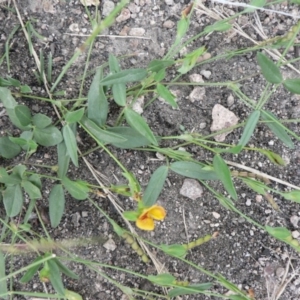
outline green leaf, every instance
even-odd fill
[[[118,60],[114,55],[110,54],[109,55],[109,68],[111,73],[117,73],[117,72],[121,71],[120,66]]]
[[[126,142],[126,138],[119,134],[114,133],[109,131],[110,130],[104,130],[99,127],[91,120],[85,117],[83,117],[81,123],[82,126],[85,127],[86,131],[94,137],[96,141],[100,142],[101,144],[106,143],[118,143],[123,144],[121,143]]]
[[[121,174],[128,180],[128,185],[130,190],[130,194],[133,198],[135,195],[135,194],[139,194],[141,190],[140,184],[139,183],[135,176],[131,173],[129,172],[125,172]],[[137,200],[136,198],[135,200]]]
[[[228,30],[232,28],[232,26],[229,22],[224,20],[219,20],[221,21],[217,21],[213,24],[205,27],[204,30],[205,34],[210,33],[214,31],[219,32],[223,32]]]
[[[160,249],[168,255],[178,257],[184,257],[187,253],[187,248],[182,245],[178,244],[168,245],[162,244],[161,246],[160,244]]]
[[[64,295],[65,293],[65,291],[61,276],[59,268],[54,259],[48,261],[50,276],[50,281],[52,285],[56,292],[60,294],[60,295]]]
[[[33,174],[29,176],[28,179],[29,181],[41,190],[42,186],[41,180],[39,175],[37,174]]]
[[[143,200],[142,201],[145,206],[149,206],[149,207],[155,204],[159,195],[163,188],[166,179],[168,174],[168,167],[166,166],[160,166],[159,168],[155,170],[151,177],[147,187],[143,196]]]
[[[242,146],[243,147],[247,144],[251,137],[258,122],[260,117],[260,111],[258,110],[256,110],[251,113],[246,122],[242,136],[239,141],[238,146]]]
[[[175,62],[174,60],[152,60],[148,65],[147,70],[151,72],[155,72],[156,73],[176,63]]]
[[[70,157],[74,165],[77,167],[79,166],[78,163],[77,144],[76,138],[74,133],[72,129],[70,128],[69,124],[68,124],[64,126],[62,130],[65,144],[67,149],[68,154]]]
[[[34,138],[37,143],[45,147],[54,146],[60,143],[63,139],[63,138],[60,131],[55,127],[55,126],[51,125],[45,128],[35,128],[34,131]]]
[[[271,162],[279,166],[285,166],[286,164],[286,163],[282,158],[281,156],[276,153],[273,152],[269,150],[262,149],[258,149],[256,150],[268,157]]]
[[[82,296],[79,294],[73,291],[67,290],[66,288],[65,293],[64,295],[67,300],[83,300]]]
[[[283,84],[286,89],[292,93],[296,94],[300,94],[300,78],[296,78],[298,79],[287,79],[283,81]]]
[[[2,195],[3,195],[3,201],[7,216],[11,217],[15,217],[18,213],[19,214],[22,208],[23,202],[23,196],[21,187],[18,183],[17,185],[11,185],[7,186]]]
[[[160,274],[153,276],[155,275],[148,275],[148,280],[155,284],[163,286],[170,285],[174,284],[174,283],[176,280],[176,278],[170,274],[168,273],[162,273],[164,274]]]
[[[225,162],[220,155],[215,155],[213,161],[213,166],[216,173],[223,184],[226,190],[231,196],[234,200],[237,200],[237,194],[233,184],[230,171],[228,167]]]
[[[49,212],[50,220],[52,228],[54,228],[58,226],[60,222],[64,212],[65,206],[65,201],[64,192],[63,188],[61,184],[57,184],[52,187],[49,197]]]
[[[257,59],[263,75],[266,80],[271,83],[277,84],[281,83],[283,79],[278,66],[270,59],[267,56],[260,52],[258,52],[257,55]]]
[[[96,73],[94,77],[88,93],[88,108],[87,110],[88,118],[95,122],[96,124],[100,126],[104,126],[106,122],[108,113],[108,102],[102,86],[100,86],[100,82],[103,77],[103,72],[102,68],[99,68]]]
[[[177,30],[175,44],[179,43],[186,33],[189,27],[189,19],[183,16],[182,16],[180,20],[178,21],[177,26]]]
[[[8,185],[12,185],[21,183],[22,180],[23,179],[18,176],[12,175],[8,175],[8,174],[4,168],[0,167],[0,183],[3,183]]]
[[[261,111],[261,118],[263,121],[267,121],[266,124],[274,134],[277,137],[288,147],[292,149],[294,149],[294,144],[289,136],[285,130],[285,128],[275,116],[275,115],[268,111]]]
[[[63,178],[67,173],[69,167],[70,157],[68,154],[68,153],[65,142],[63,141],[57,145],[58,166],[58,170],[57,173],[59,178]]]
[[[178,70],[179,73],[184,74],[191,70],[195,65],[198,59],[205,51],[205,46],[204,46],[200,48],[186,55],[187,56],[183,59],[183,63],[182,65]]]
[[[280,193],[281,197],[282,195],[286,200],[290,200],[296,202],[296,203],[300,203],[300,191],[298,190],[292,190],[294,191]]]
[[[194,162],[178,161],[179,162],[175,162],[170,165],[170,169],[174,172],[183,176],[200,180],[218,180],[219,178],[215,172],[211,170],[207,170],[203,169],[200,165]]]
[[[43,129],[50,125],[52,123],[52,119],[45,115],[40,113],[38,113],[32,117],[32,123],[37,127],[41,129]]]
[[[126,104],[126,85],[122,83],[118,83],[120,84],[114,84],[112,87],[113,97],[115,102],[120,106],[125,106]]]
[[[260,8],[264,6],[266,4],[266,0],[252,0],[249,4],[249,6],[254,6],[258,8]],[[248,13],[253,12],[257,9],[253,8],[249,8],[251,7],[247,8],[242,12],[244,13]]]
[[[159,82],[163,80],[166,76],[166,71],[167,70],[163,69],[161,70],[156,73],[155,73],[153,77],[156,82]]]
[[[146,122],[143,117],[142,117],[136,112],[131,109],[127,108],[124,110],[124,114],[127,122],[130,126],[136,130],[153,144],[153,145],[158,146],[158,143],[153,133]]]
[[[26,127],[27,126],[32,122],[32,119],[30,110],[27,106],[23,105],[16,105],[14,109],[16,117],[17,117],[21,125]]]
[[[79,279],[79,276],[63,264],[56,258],[53,259],[59,268],[62,273],[71,278],[77,280]]]
[[[151,142],[138,132],[134,129],[130,127],[111,127],[106,129],[108,130],[106,131],[116,134],[121,137],[125,139],[127,139],[122,142],[113,142],[112,145],[118,148],[126,149],[130,149],[149,145]]]
[[[14,175],[21,179],[23,179],[25,176],[26,167],[23,165],[18,165],[14,167],[12,172],[12,176]]]
[[[131,82],[140,81],[146,77],[148,72],[144,69],[126,69],[128,70],[123,70],[117,73],[109,75],[103,79],[98,83],[102,86],[105,85],[109,85],[123,83],[127,83]]]
[[[27,85],[23,85],[21,86],[20,87],[20,91],[22,94],[31,93],[32,93],[32,92],[31,88]]]
[[[210,289],[212,287],[212,283],[201,283],[203,284],[198,284],[190,285],[186,287],[179,287],[169,290],[168,295],[171,298],[183,295],[187,295],[196,294],[203,291]]]
[[[71,195],[73,197],[78,200],[84,200],[88,197],[89,189],[88,185],[86,182],[77,180],[78,181],[71,181],[69,178],[65,177],[63,178],[62,179],[62,183],[66,189]]]
[[[6,280],[2,280],[2,278],[6,277],[5,270],[5,265],[6,267],[4,255],[3,254],[1,250],[0,251],[0,293],[3,294],[7,294],[7,296],[1,296],[2,299],[8,299],[8,293]]]
[[[136,211],[125,211],[124,210],[123,215],[127,220],[132,221],[136,221],[138,218],[140,214]]]
[[[266,231],[271,235],[280,240],[284,240],[290,237],[291,237],[291,233],[287,228],[283,227],[275,227],[265,226]]]
[[[79,122],[83,116],[85,109],[83,108],[80,109],[75,111],[69,112],[67,112],[66,116],[65,114],[65,119],[69,124]]]
[[[246,183],[247,186],[257,193],[261,195],[265,195],[266,193],[265,187],[259,182],[255,180],[247,178],[244,178],[242,179],[244,183]]]
[[[21,283],[25,283],[29,282],[32,278],[37,272],[41,265],[42,264],[38,264],[34,266],[29,268],[26,272],[22,277],[20,280]],[[44,257],[42,256],[40,256],[36,258],[32,261],[32,264],[37,262],[43,259]]]
[[[8,159],[12,158],[16,156],[20,153],[21,149],[21,147],[17,144],[12,141],[7,137],[0,137],[0,156],[1,156]]]
[[[3,104],[6,109],[14,109],[14,108],[17,104],[17,103],[11,94],[10,90],[5,87],[0,87],[0,100]]]
[[[165,86],[159,83],[158,82],[156,90],[159,96],[161,97],[169,104],[174,108],[178,108],[178,106],[176,102],[175,97]]]
[[[42,196],[39,188],[31,182],[27,180],[23,180],[21,185],[32,200],[37,199],[43,198],[42,197]]]

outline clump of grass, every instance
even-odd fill
[[[88,48],[89,56],[93,49],[93,42],[99,33],[113,23],[114,18],[129,1],[121,1],[109,17],[100,22],[90,16],[93,26],[93,32],[76,52],[52,84],[52,58],[48,57],[48,67],[46,73],[43,53],[38,57],[32,47],[30,47],[38,67],[37,81],[45,86],[49,98],[42,98],[32,95],[29,87],[12,78],[0,78],[0,99],[13,125],[21,131],[18,137],[7,136],[0,138],[0,156],[7,159],[7,167],[0,167],[0,201],[4,204],[6,219],[0,219],[3,227],[0,241],[11,239],[11,244],[0,244],[0,298],[8,299],[15,295],[73,299],[82,299],[81,295],[65,288],[61,274],[77,280],[78,276],[61,261],[71,261],[84,264],[120,289],[132,299],[136,296],[147,296],[148,292],[124,286],[99,269],[111,269],[145,279],[162,288],[165,294],[150,293],[154,297],[170,298],[188,294],[202,294],[231,299],[252,299],[252,294],[241,290],[222,276],[214,274],[186,259],[187,252],[218,236],[212,233],[186,244],[157,245],[137,235],[131,221],[141,230],[154,230],[155,222],[165,219],[166,209],[156,203],[170,172],[197,180],[212,193],[222,206],[234,212],[265,232],[299,252],[299,243],[287,228],[264,226],[246,215],[235,206],[238,197],[233,178],[237,178],[254,191],[266,197],[274,208],[278,209],[269,192],[275,193],[290,201],[299,202],[300,196],[299,186],[288,192],[271,188],[268,181],[277,179],[255,170],[231,171],[229,167],[232,163],[225,160],[223,155],[230,154],[238,155],[244,151],[253,151],[261,153],[274,164],[283,166],[284,162],[280,155],[269,150],[247,146],[258,124],[265,124],[286,147],[294,149],[294,140],[299,140],[299,136],[288,128],[279,118],[265,108],[275,91],[282,86],[291,93],[300,94],[300,78],[283,79],[280,67],[298,60],[287,61],[284,56],[294,44],[300,29],[299,22],[282,37],[277,37],[243,50],[230,51],[213,57],[205,55],[205,46],[195,49],[180,59],[175,58],[181,49],[201,37],[233,28],[232,23],[238,16],[256,11],[253,7],[246,7],[243,11],[227,18],[221,19],[206,27],[198,34],[187,40],[186,36],[196,7],[193,3],[184,10],[177,26],[177,33],[174,43],[164,58],[152,61],[144,68],[121,70],[118,58],[111,54],[107,63],[98,67],[86,97],[82,97],[84,83],[87,75],[88,56],[78,99],[65,101],[55,99],[53,95],[68,70],[80,54]],[[179,108],[175,97],[170,90],[171,86],[188,84],[226,87],[245,105],[252,110],[248,117],[236,127],[244,130],[237,145],[219,143],[211,140],[214,135],[204,136],[194,132],[186,132],[177,136],[157,136],[143,117],[134,110],[133,106],[140,96],[153,95],[145,107],[160,97],[173,108]],[[83,260],[67,250],[68,246],[104,242],[102,237],[70,241],[66,239],[59,243],[54,242],[45,225],[45,220],[37,208],[37,201],[42,198],[43,178],[49,178],[56,182],[52,187],[49,196],[49,222],[53,229],[60,224],[65,208],[65,192],[75,199],[88,201],[107,218],[117,235],[123,238],[145,263],[153,262],[160,274],[146,275],[102,263]],[[217,61],[222,58],[245,54],[257,50],[256,58],[265,82],[265,87],[257,102],[249,98],[240,88],[243,80],[227,82],[199,83],[187,83],[181,80],[182,76],[202,64]],[[112,146],[118,149],[134,149],[140,151],[154,151],[164,155],[165,160],[153,173],[144,191],[135,175],[123,165],[118,157],[110,151]],[[96,149],[89,149],[88,154],[100,148],[118,165],[127,183],[118,186],[103,182],[88,161],[86,153],[81,153],[76,137],[79,132],[84,132],[97,143]],[[187,281],[179,281],[163,267],[151,252],[150,247],[183,262],[211,278],[211,282],[193,284]],[[30,156],[38,150],[39,146],[56,147],[58,160],[55,166],[41,166],[51,172],[37,173],[27,168],[27,162]],[[11,287],[15,275],[22,273],[21,283],[29,282],[38,271],[42,283],[51,282],[56,294],[13,291]],[[21,96],[49,102],[55,109],[60,123],[55,123],[45,114],[33,114],[28,106],[19,104],[15,98]],[[91,194],[109,198],[124,220],[127,229],[121,227],[102,210],[91,198]],[[37,253],[34,261],[18,270],[6,272],[5,265],[11,256],[30,251]],[[87,165],[98,184],[79,179],[75,180],[67,173],[71,164],[77,169],[81,160]],[[196,161],[191,154],[180,149],[192,145],[204,149],[213,155],[212,162]],[[28,221],[33,211],[37,213],[43,228],[45,237],[40,236],[32,242],[28,240],[26,233],[36,234]],[[125,212],[115,200],[116,195],[128,196],[135,202],[135,210]],[[111,101],[119,107],[119,115],[113,120],[109,120],[109,108]],[[264,52],[279,48],[283,49],[276,63]],[[232,293],[228,296],[212,291],[213,281]],[[22,164],[10,165],[9,161],[25,151],[26,155]],[[210,181],[220,181],[228,195],[223,194],[213,188]],[[19,19],[28,42],[32,46],[28,27]],[[170,69],[176,69],[177,76],[168,83],[166,77]],[[178,143],[171,148],[163,148],[161,141],[170,141]],[[21,213],[26,193],[29,199],[25,214]],[[23,217],[18,224],[8,220],[19,215]],[[66,257],[55,255],[57,248],[65,252]],[[253,6],[260,5],[254,0]],[[11,281],[8,288],[6,280]]]

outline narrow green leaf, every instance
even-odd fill
[[[178,69],[178,72],[182,74],[184,74],[191,70],[195,65],[198,59],[205,51],[205,47],[203,46],[188,54],[187,54],[183,60],[182,66]]]
[[[144,69],[126,69],[128,70],[123,70],[117,73],[109,75],[103,79],[98,83],[102,86],[105,85],[109,85],[121,83],[127,83],[131,82],[140,81],[146,77],[148,72]]]
[[[151,177],[147,187],[143,196],[143,200],[142,201],[145,206],[149,206],[149,207],[155,204],[157,200],[159,195],[161,192],[168,174],[168,167],[166,166],[160,166],[159,168],[155,170]]]
[[[253,6],[259,8],[263,7],[266,3],[266,0],[252,0],[251,2],[250,0],[249,6]],[[253,8],[249,7],[250,8],[247,8],[242,12],[247,13],[253,12],[257,9],[255,8]]]
[[[80,277],[66,266],[60,262],[57,258],[54,258],[54,260],[57,265],[62,273],[71,278],[74,279],[78,280],[79,278]]]
[[[300,191],[298,190],[292,190],[294,191],[280,193],[280,195],[284,197],[286,200],[290,200],[297,203],[300,203]]]
[[[266,231],[271,235],[280,240],[284,240],[290,237],[291,237],[291,233],[287,228],[283,227],[275,227],[265,226]]]
[[[153,276],[155,275],[148,275],[147,279],[155,284],[163,286],[167,285],[171,285],[175,283],[176,279],[175,277],[168,273],[162,273],[164,274],[160,274]]]
[[[21,183],[22,180],[23,179],[18,176],[12,175],[8,175],[8,174],[4,168],[0,167],[0,183],[3,183],[7,185],[12,185]]]
[[[126,85],[123,83],[119,83],[117,84],[113,84],[112,88],[113,96],[114,101],[120,106],[125,106],[126,104]]]
[[[105,130],[102,129],[98,126],[91,120],[85,117],[83,117],[81,121],[81,124],[86,130],[90,134],[98,141],[103,144],[104,143],[120,143],[126,142],[126,138],[121,135]]]
[[[52,285],[56,292],[60,294],[60,295],[64,295],[65,293],[65,291],[61,276],[60,272],[55,260],[53,259],[48,261],[49,268],[50,274],[50,281]]]
[[[27,85],[23,85],[21,86],[20,87],[20,92],[23,94],[27,94],[32,93],[32,92],[31,88]]]
[[[58,170],[57,173],[59,178],[63,178],[67,173],[69,166],[70,161],[70,157],[68,154],[68,153],[65,142],[63,141],[57,145],[58,166]]]
[[[167,245],[163,244],[161,246],[160,244],[160,249],[168,255],[174,256],[177,257],[184,257],[187,253],[187,248],[180,244]]]
[[[184,295],[190,295],[200,293],[211,288],[212,287],[212,283],[204,283],[200,284],[195,284],[189,285],[185,287],[179,287],[169,290],[168,295],[171,298]]]
[[[30,199],[35,200],[33,199],[38,199],[42,198],[42,196],[39,188],[29,181],[27,180],[23,180],[21,184],[27,194],[29,195]]]
[[[159,82],[163,80],[166,76],[166,71],[167,70],[163,69],[161,70],[156,73],[155,73],[153,77],[156,82]]]
[[[169,104],[174,108],[178,108],[178,106],[176,102],[175,97],[165,86],[159,83],[158,82],[156,90],[159,96],[161,97]]]
[[[69,112],[68,111],[65,117],[66,122],[70,123],[68,124],[79,122],[83,116],[85,109],[83,108],[80,109],[75,111]]]
[[[226,190],[231,196],[234,200],[237,200],[237,194],[233,184],[230,171],[228,167],[225,162],[220,155],[215,155],[213,161],[213,165],[214,169],[217,174],[219,178],[223,184]]]
[[[111,127],[106,129],[108,130],[106,131],[116,134],[124,139],[126,139],[122,142],[112,142],[112,145],[118,148],[129,149],[145,146],[149,145],[151,142],[138,132],[134,129],[130,127]]]
[[[247,186],[257,193],[261,195],[265,195],[266,193],[266,191],[263,185],[259,182],[255,180],[248,178],[244,178],[242,179],[244,183],[246,183]]]
[[[2,195],[3,195],[3,201],[7,216],[11,217],[15,217],[18,213],[19,214],[22,208],[23,202],[23,196],[21,187],[18,183],[17,185],[11,185],[7,186]]]
[[[108,102],[102,86],[100,86],[100,82],[103,77],[103,72],[102,68],[99,68],[96,73],[94,77],[88,93],[88,108],[87,110],[88,114],[88,118],[95,122],[96,124],[100,126],[104,126],[106,122],[108,113]]]
[[[179,43],[186,33],[189,27],[190,21],[189,23],[189,19],[183,16],[182,16],[180,20],[178,21],[177,26],[177,30],[175,44]]]
[[[136,211],[125,211],[124,210],[123,215],[127,220],[132,221],[133,221],[133,222],[137,220],[139,216],[139,213]]]
[[[294,94],[300,94],[300,78],[296,78],[298,79],[287,79],[283,81],[283,84],[285,88],[289,91]]]
[[[120,71],[121,71],[120,66],[118,60],[114,55],[110,54],[109,55],[109,68],[111,73],[116,73]]]
[[[70,157],[74,165],[77,167],[79,166],[78,163],[77,144],[76,138],[74,133],[72,129],[70,128],[69,124],[68,124],[64,126],[62,130],[65,144],[67,149],[68,154]]]
[[[257,55],[257,59],[263,75],[266,80],[271,83],[277,84],[281,83],[283,79],[278,66],[270,59],[267,56],[260,52],[258,52]]]
[[[1,296],[0,298],[4,299],[8,299],[8,294],[7,285],[6,280],[1,280],[6,276],[5,272],[5,268],[6,264],[5,263],[5,259],[3,254],[1,250],[0,251],[0,290],[1,294],[7,294],[6,296]]]
[[[219,178],[215,172],[211,170],[207,170],[203,169],[200,165],[194,162],[178,161],[179,162],[175,162],[170,165],[170,169],[174,172],[183,176],[200,180],[218,180]]]
[[[54,146],[61,142],[63,138],[60,131],[55,127],[55,126],[51,125],[45,128],[35,128],[34,131],[34,138],[37,143],[43,146],[47,147]]]
[[[38,174],[33,174],[29,176],[28,179],[29,181],[41,190],[42,189],[42,185],[40,177]]]
[[[60,222],[64,212],[65,206],[65,201],[64,192],[63,188],[61,184],[57,184],[52,187],[49,197],[49,212],[50,220],[52,228],[54,228],[58,226]]]
[[[14,107],[15,113],[15,114],[19,121],[22,126],[28,126],[32,121],[31,113],[29,108],[27,106],[23,105],[18,105]]]
[[[64,295],[67,300],[83,300],[82,296],[79,294],[73,291],[72,291],[65,289],[65,293]]]
[[[78,200],[84,200],[88,197],[89,189],[88,185],[86,182],[82,181],[71,181],[69,178],[65,177],[63,178],[62,179],[62,183],[66,189],[71,195],[73,197]]]
[[[205,33],[210,33],[214,31],[219,32],[223,32],[228,30],[232,28],[232,26],[228,21],[222,20],[221,21],[217,21],[213,24],[205,27],[204,30]]]
[[[11,138],[5,137],[0,137],[0,156],[1,156],[8,159],[12,158],[18,155],[21,151],[21,147],[16,143],[15,143],[9,139]]]
[[[267,121],[266,124],[274,134],[277,137],[288,147],[292,149],[294,149],[294,144],[289,136],[285,130],[285,128],[276,117],[275,115],[268,111],[261,111],[261,118],[263,121]]]
[[[256,110],[251,113],[246,122],[242,136],[239,141],[238,146],[242,146],[243,147],[247,144],[251,137],[257,124],[260,117],[260,111],[258,110]]]
[[[16,175],[18,178],[23,179],[25,176],[26,167],[25,166],[20,164],[21,165],[18,165],[13,168],[12,175]]]
[[[148,71],[156,73],[176,63],[175,62],[174,60],[152,60],[148,65],[147,69]]]
[[[25,273],[20,280],[21,283],[25,283],[29,282],[32,278],[37,272],[41,265],[42,264],[38,264],[34,266],[29,268]],[[31,262],[34,263],[35,263],[43,259],[44,257],[42,256],[40,256],[36,258]]]
[[[124,114],[127,122],[130,126],[136,130],[142,135],[146,138],[153,144],[157,146],[158,146],[158,143],[153,133],[146,122],[143,117],[142,117],[137,113],[131,109],[127,108],[124,110]]]
[[[273,163],[279,166],[285,166],[286,164],[286,163],[282,158],[281,156],[276,153],[273,152],[269,150],[262,149],[258,149],[256,150],[268,157],[269,160]]]
[[[45,115],[40,113],[38,113],[32,117],[32,121],[35,126],[41,129],[45,128],[51,124],[52,123],[52,119]]]
[[[0,87],[0,100],[3,104],[6,109],[14,109],[14,108],[17,104],[17,103],[11,94],[10,90],[8,88],[4,87]]]

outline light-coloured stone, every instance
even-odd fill
[[[103,245],[104,248],[110,251],[114,251],[116,248],[117,247],[113,239],[109,238]]]
[[[129,35],[134,36],[143,36],[145,33],[145,29],[143,28],[131,28],[129,32]]]
[[[214,217],[214,218],[219,219],[220,218],[220,214],[216,212],[212,212],[212,213]]]
[[[203,83],[204,81],[202,77],[202,75],[194,73],[195,74],[191,74],[189,77],[190,82]]]
[[[193,200],[195,200],[200,197],[201,197],[203,193],[203,189],[199,182],[197,180],[191,179],[185,179],[183,184],[180,190],[180,194]]]
[[[202,87],[198,86],[194,88],[192,92],[191,92],[189,96],[189,100],[192,102],[198,101],[202,101],[205,97],[206,92],[204,87]]]
[[[109,0],[107,1],[108,0],[104,1],[103,6],[102,14],[105,16],[108,16],[114,8],[115,6],[114,2]]]
[[[216,104],[213,109],[212,111],[212,115],[213,123],[212,121],[211,131],[219,131],[228,128],[237,124],[239,119],[235,114],[223,106],[219,104]],[[231,130],[224,133],[218,135],[214,137],[216,141],[220,142],[224,141],[227,135],[233,131]]]
[[[211,75],[211,71],[207,70],[203,70],[199,73],[202,75],[207,79],[209,79]]]
[[[292,237],[295,239],[299,238],[300,234],[299,231],[293,231],[292,233]]]
[[[163,27],[169,29],[173,28],[175,25],[175,23],[173,21],[169,20],[168,20],[163,23]]]
[[[234,98],[232,94],[230,94],[227,99],[227,103],[228,107],[232,106],[234,103]]]
[[[174,5],[174,0],[165,0],[165,3],[170,6]]]
[[[292,224],[295,228],[298,228],[299,217],[295,215],[291,217],[290,220]]]
[[[100,1],[98,0],[80,0],[81,3],[85,6],[98,6],[100,3]]]
[[[136,112],[141,115],[143,112],[144,100],[144,96],[142,96],[138,98],[137,99],[133,105],[132,104],[132,109]]]
[[[130,10],[126,8],[124,8],[121,12],[119,16],[116,18],[116,22],[118,22],[119,23],[127,20],[131,17]]]

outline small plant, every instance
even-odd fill
[[[134,209],[128,211],[118,210],[128,227],[133,221],[139,229],[150,231],[155,230],[155,221],[164,220],[167,215],[166,208],[156,203],[170,172],[197,180],[227,209],[231,210],[271,236],[300,252],[299,243],[287,228],[262,225],[236,208],[238,196],[234,181],[239,180],[256,193],[266,197],[274,209],[279,209],[270,193],[276,193],[285,199],[300,203],[300,190],[297,186],[291,191],[280,191],[269,186],[271,176],[258,174],[248,171],[231,171],[225,157],[229,154],[238,155],[244,151],[254,151],[263,155],[274,164],[284,166],[284,161],[280,155],[269,150],[247,146],[257,126],[263,124],[287,147],[291,149],[295,147],[293,140],[300,140],[299,136],[288,128],[278,117],[265,108],[277,88],[282,87],[293,94],[300,94],[300,78],[283,78],[280,68],[285,63],[284,58],[289,48],[295,44],[295,39],[300,30],[299,22],[283,37],[271,39],[254,47],[213,57],[206,55],[206,48],[202,46],[189,52],[182,58],[175,58],[181,49],[207,34],[226,31],[232,28],[231,20],[239,15],[252,12],[249,8],[228,19],[218,21],[204,28],[202,32],[185,41],[194,8],[193,2],[183,13],[177,25],[177,32],[174,43],[163,59],[151,61],[145,68],[121,69],[119,59],[110,53],[107,63],[97,67],[86,98],[71,102],[52,98],[66,71],[86,47],[92,51],[93,43],[99,32],[113,23],[114,18],[129,1],[122,0],[108,17],[98,24],[93,20],[93,32],[52,84],[52,58],[48,55],[48,67],[45,73],[44,53],[40,51],[40,69],[36,75],[39,84],[50,85],[48,98],[36,100],[50,102],[57,112],[57,121],[44,114],[33,114],[28,106],[20,103],[16,98],[29,96],[31,92],[29,87],[12,78],[0,78],[0,99],[12,124],[19,129],[19,136],[8,134],[0,139],[0,156],[7,160],[0,168],[0,200],[5,207],[6,219],[1,220],[3,227],[2,241],[11,234],[11,247],[0,246],[0,298],[7,299],[18,292],[8,291],[6,281],[20,273],[24,273],[19,282],[26,283],[38,272],[40,281],[44,283],[50,282],[57,294],[43,294],[42,297],[81,299],[80,295],[65,288],[61,273],[73,279],[79,279],[77,275],[62,263],[63,259],[85,264],[131,297],[147,295],[145,291],[130,288],[118,283],[104,272],[95,269],[95,265],[107,269],[113,269],[111,265],[84,261],[69,253],[67,259],[53,254],[56,249],[64,250],[64,241],[59,245],[53,242],[37,209],[37,203],[43,197],[43,178],[51,179],[53,183],[48,197],[50,225],[53,229],[60,224],[65,208],[65,193],[77,200],[87,200],[107,218],[117,235],[125,241],[144,263],[150,263],[151,258],[149,246],[187,264],[207,276],[232,293],[228,296],[212,292],[212,282],[194,284],[187,281],[180,281],[167,271],[157,275],[144,275],[124,269],[115,269],[148,280],[156,285],[169,288],[166,298],[199,293],[229,299],[253,299],[252,294],[241,290],[222,276],[208,271],[186,259],[188,252],[216,237],[217,233],[206,235],[190,243],[157,245],[121,227],[113,220],[92,200],[91,195],[108,197],[112,194],[126,196],[133,200]],[[266,83],[257,103],[243,93],[238,82],[213,83],[214,86],[225,86],[243,103],[252,110],[249,116],[236,127],[244,128],[238,144],[225,144],[212,141],[211,136],[202,136],[196,132],[184,132],[177,136],[157,136],[144,117],[134,110],[134,105],[141,96],[152,96],[145,108],[159,97],[172,107],[178,109],[176,98],[170,90],[171,85],[189,85],[181,77],[202,64],[215,61],[224,57],[244,54],[257,50],[256,59]],[[84,133],[98,145],[95,149],[89,149],[89,153],[100,148],[119,166],[126,183],[118,185],[87,182],[67,172],[71,167],[76,171],[83,162],[87,163],[78,143],[77,136]],[[154,151],[164,156],[164,162],[153,173],[146,188],[142,188],[137,178],[110,149],[133,149],[139,151]],[[44,167],[51,171],[45,174],[34,171],[27,167],[28,158],[42,147],[57,147],[57,164]],[[5,263],[8,258],[2,252],[12,253],[18,251],[36,251],[36,258],[29,265],[6,275]],[[34,233],[28,221],[33,211],[37,211],[47,239],[40,238],[30,242],[24,232]],[[197,146],[211,154],[213,160],[204,162],[196,160],[184,147]],[[264,53],[263,49],[284,48],[281,58],[276,63]],[[212,186],[211,181],[220,181],[226,193],[221,193]],[[109,110],[113,102],[119,111],[117,117],[109,116]],[[170,69],[176,70],[176,77],[170,81],[165,80]],[[12,159],[19,158],[24,151],[25,155],[24,162],[16,165]],[[263,7],[266,1],[253,1],[252,6]],[[19,215],[18,225],[7,220]],[[172,147],[163,147],[163,142],[172,141]],[[29,203],[24,205],[24,195],[29,197]],[[16,241],[22,241],[22,246],[16,246]],[[90,243],[94,239],[84,239]],[[196,86],[205,84],[191,83]]]

